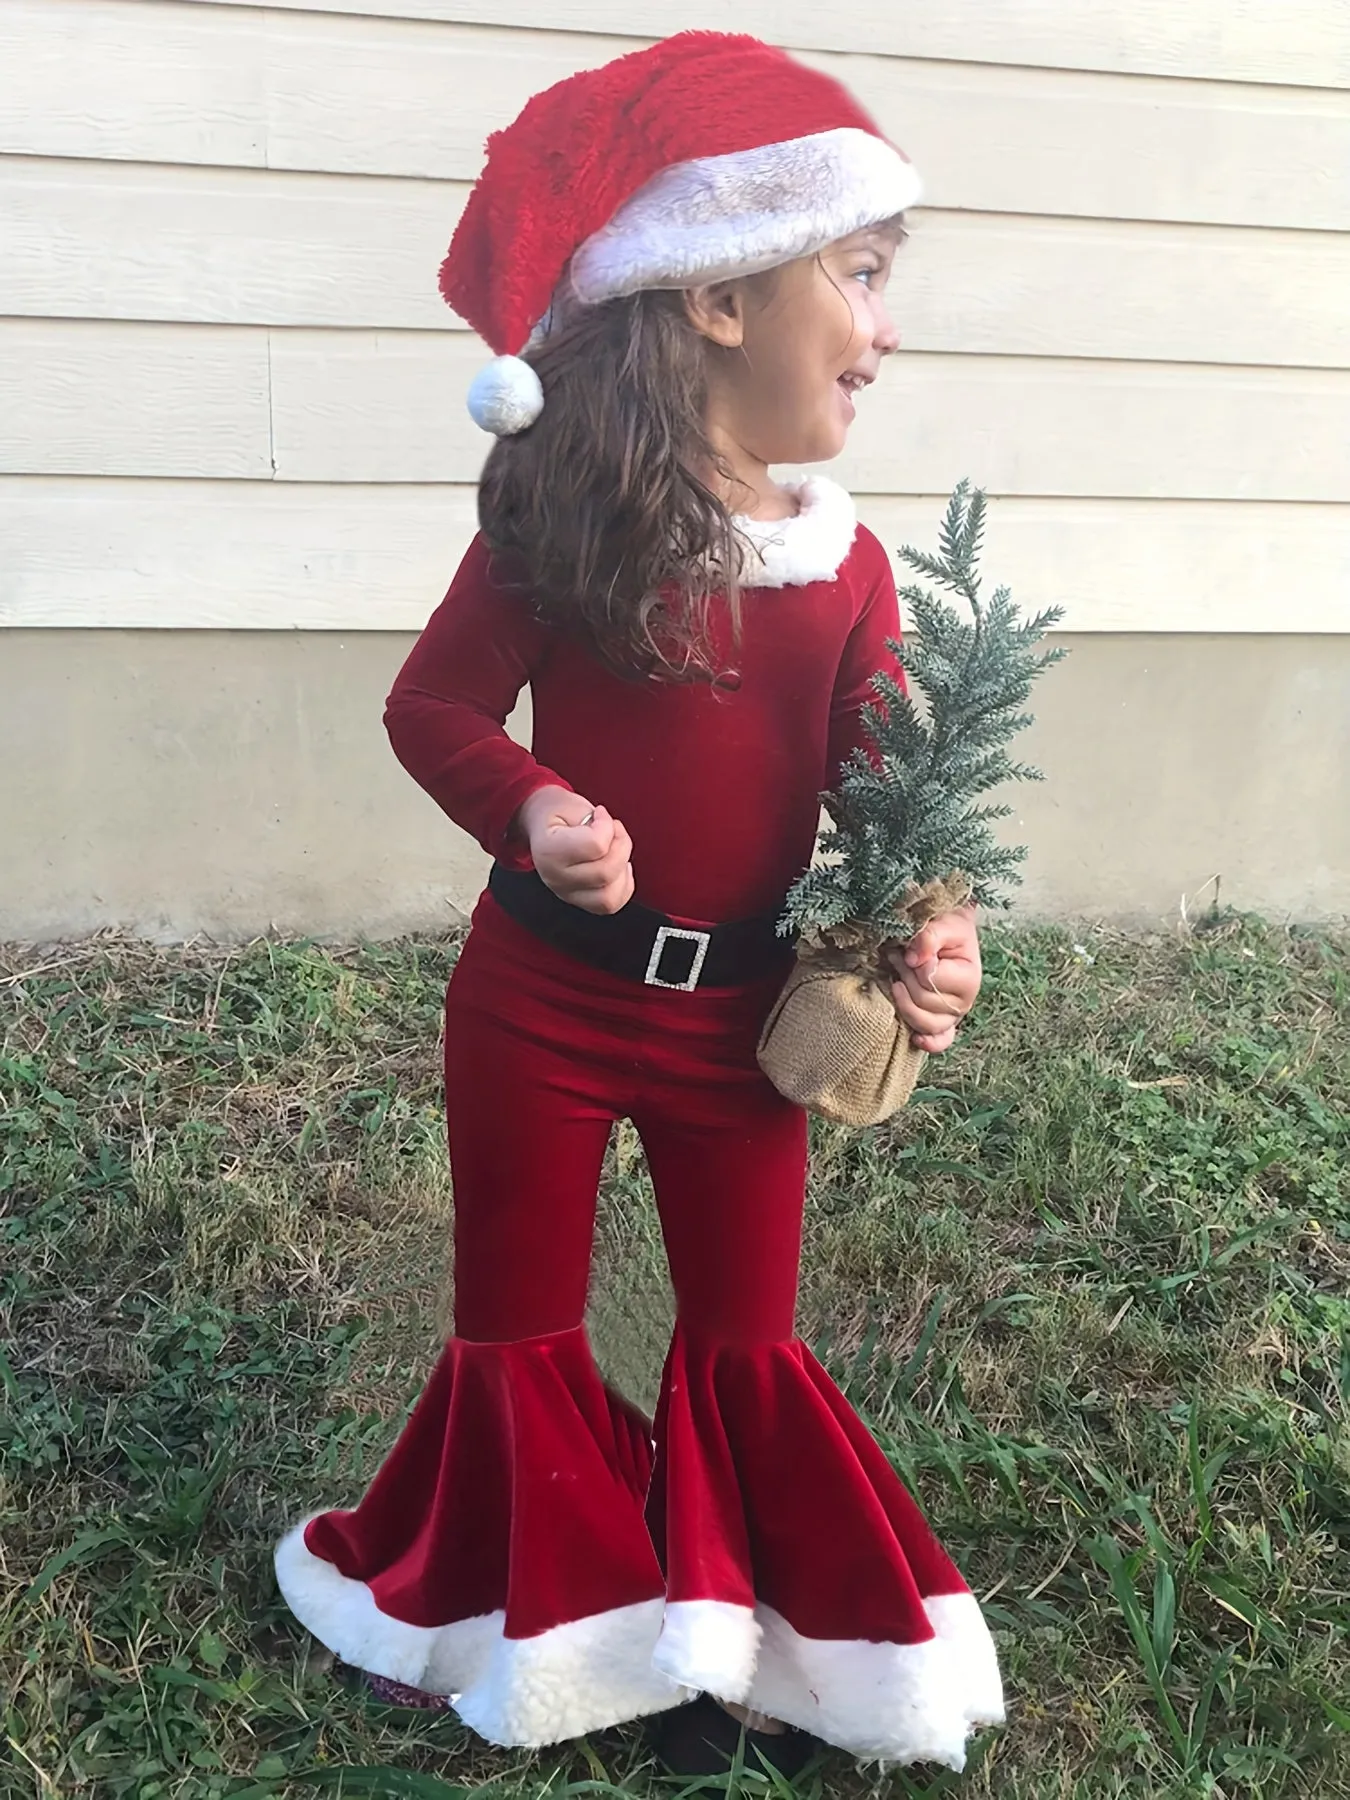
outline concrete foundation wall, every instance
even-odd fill
[[[483,878],[484,860],[394,763],[381,727],[382,698],[412,638],[404,633],[14,630],[0,639],[0,937],[48,940],[112,926],[171,941],[197,934],[241,938],[266,931],[376,937],[440,928],[462,917]],[[1031,847],[1022,913],[1142,923],[1176,916],[1184,895],[1204,906],[1218,877],[1224,902],[1283,918],[1318,920],[1350,915],[1350,638],[1326,636],[1091,635],[1065,636],[1071,659],[1045,677],[1023,749],[1048,775],[1044,786],[1016,791],[1017,832]]]

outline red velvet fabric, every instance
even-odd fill
[[[873,1438],[800,1340],[732,1348],[678,1328],[665,1373],[656,1433],[659,1452],[648,1508],[649,1524],[663,1559],[670,1602],[710,1599],[771,1606],[805,1637],[908,1643],[933,1636],[921,1601],[928,1596],[966,1592],[965,1585]]]
[[[755,1041],[776,986],[686,995],[595,974],[534,939],[485,898],[451,984],[447,1012],[447,1096],[456,1208],[456,1340],[448,1347],[413,1417],[360,1507],[310,1524],[307,1548],[371,1589],[380,1611],[416,1625],[444,1625],[505,1609],[507,1637],[519,1638],[655,1597],[769,1605],[804,1636],[913,1643],[932,1637],[920,1598],[965,1589],[884,1456],[793,1331],[806,1155],[805,1117],[776,1093],[755,1066]],[[597,1181],[612,1121],[633,1117],[650,1158],[680,1320],[661,1391],[654,1477],[645,1422],[603,1387],[580,1327],[586,1297]]]
[[[651,1463],[649,1426],[636,1410],[603,1387],[582,1330],[577,1329],[528,1343],[484,1346],[455,1340],[445,1350],[410,1420],[357,1511],[325,1514],[306,1528],[308,1550],[370,1587],[380,1611],[413,1625],[438,1626],[505,1609],[505,1636],[527,1638],[575,1618],[652,1599],[662,1592],[661,1574],[640,1512]]]
[[[733,646],[724,614],[717,623],[717,655],[740,676],[736,689],[620,678],[584,646],[537,622],[525,601],[495,584],[485,543],[476,541],[392,688],[385,716],[399,760],[447,814],[499,859],[528,867],[528,855],[509,830],[520,804],[540,785],[568,785],[621,820],[632,835],[637,899],[680,919],[722,922],[778,910],[789,885],[810,862],[818,826],[820,793],[834,784],[839,765],[862,741],[861,715],[878,669],[896,669],[887,643],[900,635],[892,568],[878,539],[861,526],[835,580],[746,592],[740,646]],[[527,683],[533,700],[533,754],[507,738],[503,724]]]
[[[775,977],[748,989],[683,993],[649,987],[585,968],[536,939],[485,897],[450,985],[446,1018],[446,1106],[455,1195],[455,1325],[466,1338],[511,1341],[572,1328],[581,1321],[586,1303],[597,1186],[611,1127],[621,1116],[633,1119],[651,1163],[679,1315],[724,1342],[786,1338],[793,1328],[807,1149],[806,1117],[773,1089],[754,1060],[759,1031],[780,984]]]

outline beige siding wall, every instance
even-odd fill
[[[218,0],[4,0],[0,34],[0,626],[54,633],[40,666],[91,667],[57,640],[81,628],[192,634],[171,656],[216,667],[215,632],[408,633],[425,621],[468,538],[483,444],[462,406],[481,348],[438,301],[434,274],[490,132],[541,85],[672,29],[728,24],[722,0],[298,0],[265,8]],[[913,155],[928,185],[893,293],[906,345],[863,414],[839,472],[886,543],[931,539],[943,494],[967,473],[992,492],[989,564],[1030,605],[1064,603],[1071,632],[1113,644],[1191,636],[1177,663],[1201,674],[1218,657],[1290,657],[1342,672],[1350,611],[1350,9],[1343,0],[1116,0],[1070,8],[1055,0],[864,0],[835,11],[809,0],[742,0],[733,19],[842,75]],[[40,907],[11,871],[41,848],[11,837],[0,870],[0,933],[118,919],[116,850],[73,781],[43,807],[86,852],[84,902]],[[1047,835],[1038,850],[1037,905],[1135,913],[1153,898],[1079,880],[1073,843]],[[1267,816],[1246,900],[1320,911],[1350,908],[1350,872],[1331,860],[1297,905],[1276,876],[1288,851]],[[288,878],[262,840],[260,875],[223,918],[242,931],[266,924]],[[408,814],[406,894],[345,910],[348,925],[408,923],[423,887]],[[1299,739],[1307,766],[1287,771],[1292,790],[1336,807],[1343,770]],[[1207,779],[1216,747],[1170,707],[1174,767]],[[386,782],[373,733],[345,775],[358,814]],[[120,745],[121,789],[153,792],[162,775],[135,740]],[[187,878],[165,917],[190,931],[206,918]],[[455,848],[452,898],[467,898],[477,866]],[[194,749],[208,793],[216,764],[206,740]],[[327,666],[318,636],[288,652]],[[1085,759],[1065,755],[1059,780],[1072,784]],[[20,639],[0,640],[17,679]]]

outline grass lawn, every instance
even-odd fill
[[[1117,1796],[1350,1797],[1350,941],[1224,918],[1195,933],[1148,941],[1028,930],[990,938],[988,996],[958,1051],[930,1069],[927,1097],[886,1130],[817,1135],[802,1328],[871,1421],[988,1606],[1010,1688],[1010,1730],[979,1745],[964,1783],[921,1771],[880,1777],[835,1758],[799,1784],[799,1792],[1107,1800]],[[99,941],[0,956],[0,1672],[5,1709],[0,1795],[118,1800],[285,1794],[676,1793],[652,1774],[636,1734],[618,1732],[536,1757],[477,1746],[452,1718],[399,1715],[341,1689],[274,1594],[268,1547],[296,1513],[358,1495],[425,1374],[442,1326],[448,1199],[436,1039],[453,944],[410,944],[336,952],[293,943],[177,952]],[[593,1332],[607,1370],[650,1401],[669,1321],[652,1210],[636,1143],[620,1134],[605,1181]]]

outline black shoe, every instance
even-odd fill
[[[676,1776],[723,1776],[732,1768],[738,1749],[742,1748],[743,1765],[748,1772],[763,1773],[765,1764],[788,1780],[800,1773],[822,1746],[811,1734],[791,1728],[780,1734],[747,1729],[711,1697],[705,1694],[693,1702],[653,1716],[648,1723],[648,1735],[657,1758]]]

